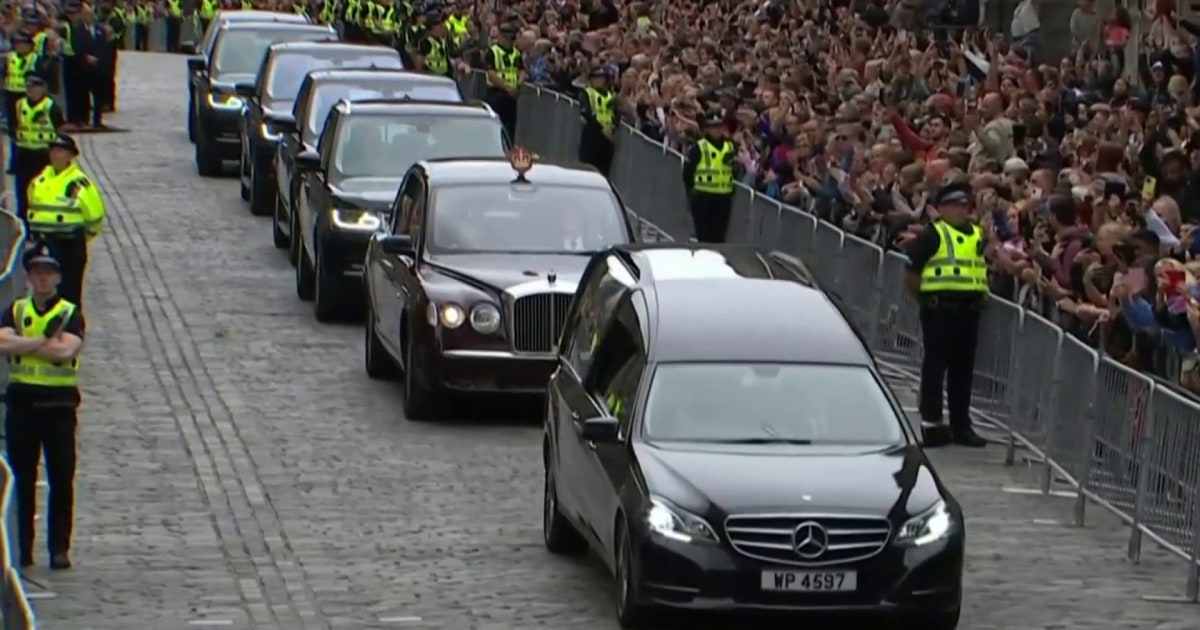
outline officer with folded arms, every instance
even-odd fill
[[[942,446],[951,443],[977,448],[986,446],[986,440],[974,433],[970,412],[974,366],[980,317],[988,290],[987,264],[984,255],[988,240],[983,229],[972,221],[971,207],[973,196],[970,183],[948,183],[936,192],[933,200],[938,216],[911,245],[908,251],[909,263],[904,287],[918,299],[924,350],[919,393],[919,407],[926,446]],[[943,420],[943,383],[946,391],[945,401],[949,414],[949,431]]]
[[[20,567],[34,565],[34,528],[39,458],[45,453],[49,497],[47,545],[52,569],[71,568],[69,552],[73,525],[74,479],[76,464],[77,409],[80,402],[77,380],[85,327],[82,308],[58,295],[57,288],[62,278],[60,262],[49,245],[40,242],[24,254],[23,263],[31,293],[15,301],[0,314],[0,353],[8,359],[10,375],[7,391],[5,420],[7,459],[14,473],[18,518],[18,546]]]
[[[594,167],[608,177],[614,152],[614,135],[620,121],[617,106],[617,97],[610,87],[610,76],[607,68],[597,66],[589,72],[589,84],[582,92],[579,99],[579,106],[582,123],[579,147],[579,160]]]

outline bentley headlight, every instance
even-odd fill
[[[714,529],[702,518],[675,507],[658,497],[650,497],[650,506],[646,513],[646,524],[651,533],[674,541],[686,543],[718,543],[719,539]]]
[[[898,544],[914,546],[923,546],[943,539],[950,535],[955,525],[954,518],[944,500],[939,500],[934,506],[925,512],[909,519],[902,527],[896,538]]]
[[[500,324],[500,312],[493,304],[484,303],[476,306],[471,310],[470,317],[470,322],[473,329],[482,334],[491,334],[497,331]]]
[[[382,223],[378,215],[370,211],[346,209],[336,209],[331,212],[331,219],[335,228],[342,230],[364,232],[374,232],[379,229]]]
[[[244,103],[242,99],[234,94],[227,94],[210,92],[207,97],[208,102],[211,107],[216,109],[231,110],[239,110],[243,107]]]
[[[466,318],[463,308],[456,304],[451,303],[441,304],[439,310],[440,322],[445,327],[449,329],[456,329],[460,327]]]
[[[276,142],[280,140],[281,134],[274,132],[268,123],[262,123],[260,126],[260,133],[262,138],[270,142]]]

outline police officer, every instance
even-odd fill
[[[451,6],[450,15],[445,18],[445,25],[451,41],[457,49],[461,50],[470,34],[472,25],[469,15],[466,14],[467,7],[460,6],[465,3],[461,3]]]
[[[166,0],[166,43],[167,51],[172,53],[179,52],[180,39],[184,12],[181,0]]]
[[[703,136],[692,145],[686,155],[683,167],[683,181],[689,192],[689,210],[692,218],[697,240],[702,243],[725,243],[730,221],[734,189],[736,149],[735,143],[727,137],[728,130],[726,122],[720,114],[714,113],[702,120]]]
[[[79,150],[75,140],[69,136],[61,135],[50,143],[49,154],[50,164],[37,176],[29,187],[29,195],[27,221],[30,232],[53,247],[61,264],[63,276],[59,290],[63,297],[82,306],[83,283],[88,257],[88,242],[102,231],[106,212],[103,200],[97,188],[76,162]]]
[[[132,16],[126,7],[118,5],[111,8],[106,17],[106,22],[109,36],[105,59],[104,80],[100,87],[102,103],[97,104],[102,113],[110,113],[115,111],[117,91],[117,72],[119,51],[125,48],[126,35],[129,30]]]
[[[57,288],[61,279],[61,264],[50,246],[38,244],[24,254],[23,263],[32,293],[15,301],[0,314],[0,353],[8,358],[10,371],[5,417],[7,458],[14,474],[17,501],[19,561],[21,567],[33,566],[34,529],[38,467],[41,454],[45,454],[49,493],[48,526],[48,545],[51,569],[68,569],[71,565],[69,553],[73,523],[74,481],[76,462],[76,413],[80,400],[77,378],[85,325],[82,308],[59,295]]]
[[[919,397],[919,407],[926,446],[941,446],[951,442],[972,447],[983,447],[987,442],[973,431],[970,413],[974,365],[979,319],[988,289],[986,261],[984,257],[986,242],[983,230],[971,221],[972,192],[969,183],[950,183],[936,192],[934,200],[938,216],[910,246],[906,287],[919,300],[924,352]],[[943,423],[943,380],[949,416],[949,431]]]
[[[609,175],[614,149],[614,134],[619,122],[615,93],[609,87],[610,78],[607,69],[600,66],[592,69],[589,75],[589,85],[583,92],[579,101],[583,125],[581,132],[579,151],[579,161],[595,166],[605,177]]]
[[[15,139],[16,149],[13,155],[13,167],[19,215],[23,220],[27,217],[28,189],[34,178],[49,165],[49,146],[57,137],[66,120],[62,109],[47,93],[47,82],[43,76],[35,73],[26,76],[27,95],[19,100],[16,107],[15,124]]]
[[[4,85],[5,90],[4,107],[6,119],[9,123],[8,134],[11,140],[16,138],[17,105],[20,100],[25,97],[27,78],[30,74],[40,72],[45,66],[40,54],[35,50],[32,36],[27,31],[20,31],[13,36],[12,41],[14,49],[8,56]],[[10,149],[10,156],[16,152]]]
[[[447,77],[454,78],[454,70],[451,58],[457,53],[449,39],[442,15],[437,11],[429,11],[424,16],[426,31],[413,47],[414,66],[420,70]]]
[[[154,19],[154,8],[149,2],[142,0],[133,9],[133,17],[134,49],[138,51],[149,51],[149,36],[150,26]]]
[[[500,26],[498,41],[487,50],[485,62],[487,85],[487,95],[486,100],[497,114],[510,138],[515,138],[517,119],[517,101],[518,91],[525,78],[522,53],[514,44],[514,38],[518,30],[516,25],[509,21]]]

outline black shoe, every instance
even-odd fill
[[[55,553],[51,555],[50,568],[54,570],[63,570],[71,568],[72,564],[68,554],[64,553]]]
[[[926,448],[936,448],[949,445],[952,441],[952,434],[949,428],[942,422],[921,421],[922,440],[923,444]]]
[[[971,429],[965,429],[967,430],[955,431],[953,437],[953,443],[959,445],[974,448],[984,448],[987,444],[987,440],[977,434]]]
[[[34,560],[32,555],[22,554],[20,558],[20,568],[28,568],[34,566]]]

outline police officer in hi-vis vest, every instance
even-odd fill
[[[54,247],[62,267],[63,276],[59,292],[67,299],[82,306],[84,279],[88,257],[88,243],[102,231],[106,212],[104,202],[95,184],[76,163],[79,150],[75,140],[68,136],[60,135],[50,145],[49,153],[50,163],[29,186],[27,223],[30,234]]]
[[[184,14],[182,0],[166,0],[166,42],[167,52],[175,53],[179,51],[181,32]]]
[[[216,13],[219,9],[219,3],[215,0],[200,0],[197,11],[200,24],[199,34],[205,34],[209,25],[214,18]]]
[[[34,565],[34,533],[39,459],[44,452],[49,493],[47,545],[51,569],[68,569],[71,565],[69,554],[73,524],[74,482],[76,463],[77,408],[80,402],[77,379],[85,325],[82,308],[61,296],[57,290],[61,277],[61,266],[51,247],[45,244],[36,244],[24,254],[23,262],[31,292],[8,306],[0,316],[0,353],[7,357],[10,373],[7,391],[5,424],[7,459],[14,473],[17,508],[17,538],[20,567]]]
[[[434,10],[424,13],[426,29],[419,39],[412,44],[412,55],[415,67],[422,71],[450,78],[455,78],[454,58],[457,54],[457,49],[449,37],[442,15],[439,11]]]
[[[139,0],[132,10],[134,25],[133,24],[134,42],[134,50],[141,51],[149,51],[149,44],[150,27],[155,19],[155,10],[153,5],[146,0]]]
[[[35,73],[26,76],[27,95],[17,102],[15,124],[15,139],[16,149],[13,155],[13,169],[18,207],[18,215],[24,220],[27,216],[29,184],[49,165],[49,149],[65,123],[65,116],[61,107],[49,96],[47,82],[43,76]]]
[[[689,206],[697,241],[703,243],[725,243],[730,221],[734,189],[737,147],[734,142],[727,137],[728,127],[724,118],[718,113],[712,113],[702,121],[703,135],[688,149],[683,166],[683,182],[689,193]]]
[[[938,216],[908,248],[909,264],[905,280],[906,287],[919,301],[924,352],[919,395],[919,407],[926,446],[942,446],[952,442],[971,447],[983,447],[987,442],[974,432],[970,414],[973,375],[979,320],[988,290],[987,263],[984,255],[987,242],[984,229],[972,222],[971,206],[973,197],[970,185],[964,182],[948,184],[937,191],[933,200]],[[948,430],[943,420],[943,381],[945,385],[949,422]]]
[[[486,70],[487,86],[486,101],[493,108],[511,139],[516,139],[517,109],[517,98],[520,86],[524,82],[525,76],[522,52],[513,43],[519,28],[514,24],[509,22],[500,26],[498,41],[484,52],[484,66]]]
[[[614,135],[620,121],[617,106],[617,96],[609,87],[611,81],[607,68],[597,67],[589,72],[589,85],[581,94],[578,100],[583,124],[581,131],[579,149],[579,160],[594,167],[607,177],[609,174],[614,151]]]
[[[17,103],[25,97],[27,77],[31,74],[41,72],[46,64],[39,53],[35,49],[32,36],[27,31],[20,31],[12,36],[13,49],[8,56],[5,72],[4,89],[4,110],[6,118],[9,123],[8,132],[10,139],[16,139]],[[15,154],[10,141],[10,156]]]

